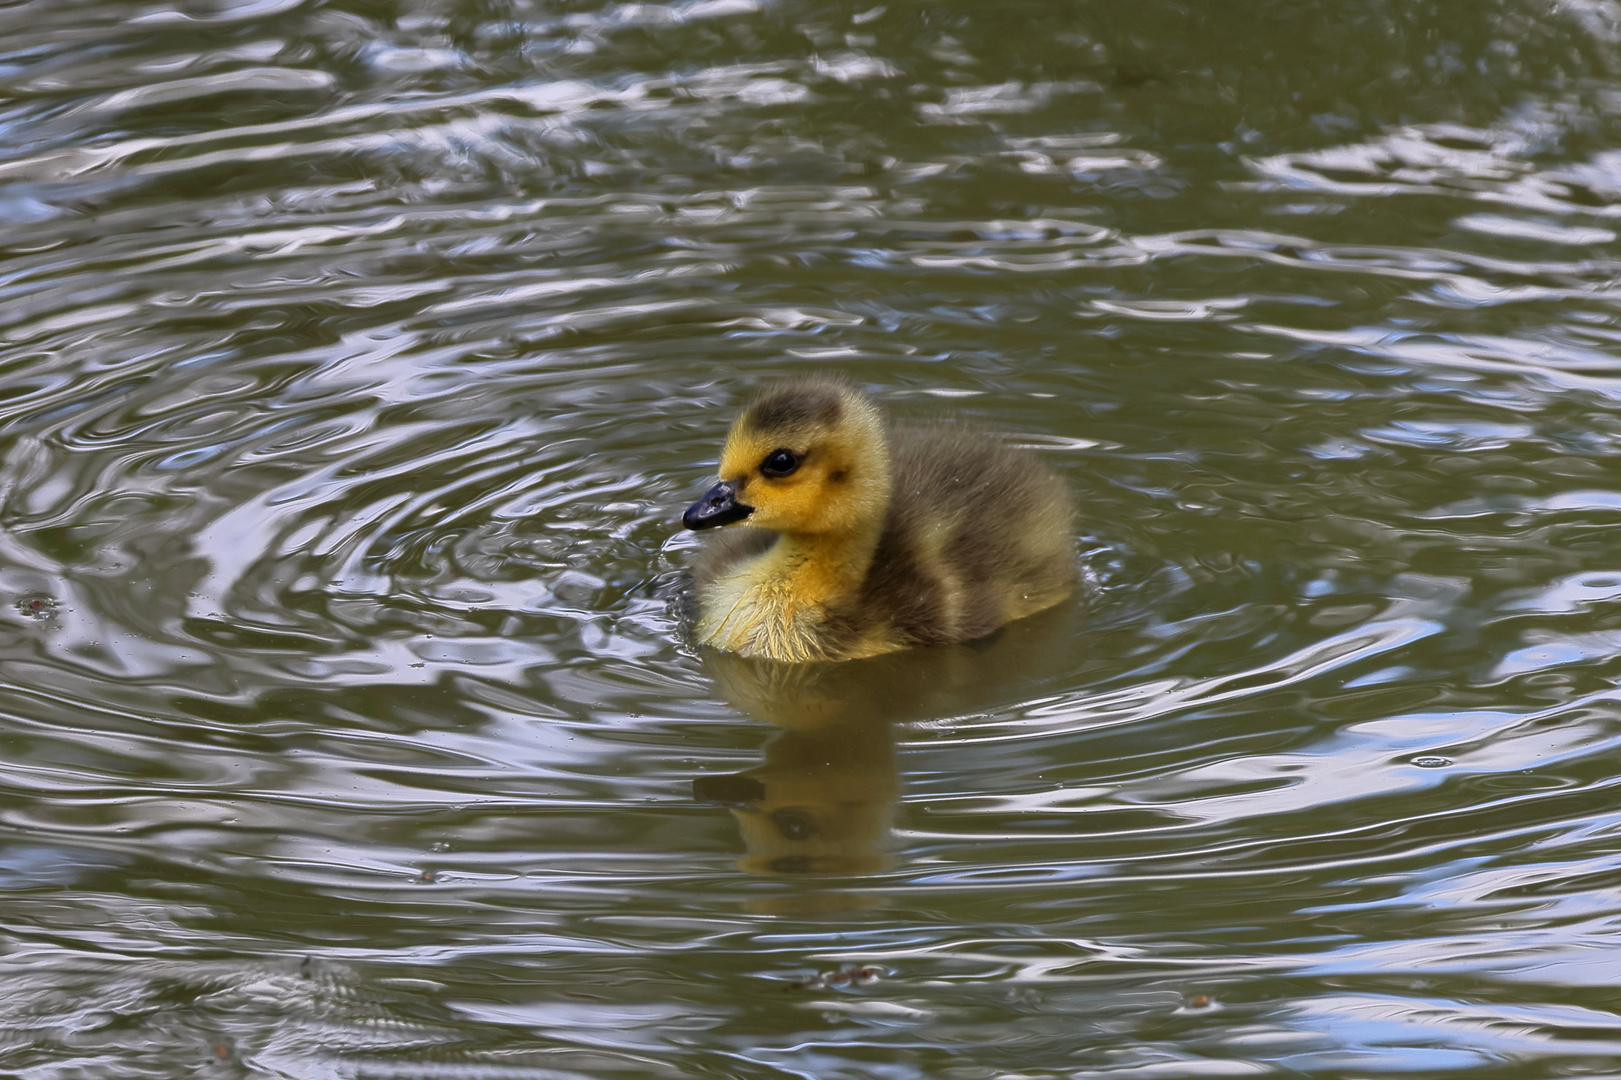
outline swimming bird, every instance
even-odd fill
[[[725,651],[786,661],[847,660],[913,647],[975,640],[1011,621],[1052,606],[1072,592],[1076,576],[1072,500],[1062,481],[1032,453],[959,423],[893,424],[870,398],[843,379],[824,375],[780,381],[757,393],[734,422],[724,447],[717,483],[684,513],[683,524],[694,531],[729,526],[704,547],[694,567],[697,640]]]

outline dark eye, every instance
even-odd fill
[[[801,461],[801,457],[788,449],[777,449],[767,456],[760,466],[761,473],[768,477],[784,477],[793,473],[798,467]]]

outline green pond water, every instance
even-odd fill
[[[1621,8],[1605,0],[1210,2],[703,0],[32,0],[0,6],[0,1075],[42,1080],[107,1077],[962,1080],[1275,1076],[1532,1078],[1621,1074]],[[679,514],[708,484],[734,409],[777,374],[843,372],[902,418],[954,413],[1037,449],[1076,492],[1088,595],[980,643],[820,668],[766,666],[695,649],[681,634],[682,577],[698,542]]]

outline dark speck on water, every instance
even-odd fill
[[[0,8],[0,587],[0,1074],[32,1077],[367,1076],[746,1078],[1284,1076],[1498,1080],[1621,1075],[1621,808],[1621,239],[1621,21],[1599,0],[1292,4],[527,0],[22,0]],[[849,377],[901,421],[954,417],[1036,448],[1077,495],[1085,595],[981,642],[842,665],[759,665],[691,647],[681,616],[694,543],[678,518],[709,486],[728,420],[771,377],[822,370]]]

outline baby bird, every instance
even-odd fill
[[[698,641],[735,653],[786,661],[816,661],[864,658],[915,646],[967,641],[1057,603],[1072,591],[1076,577],[1072,502],[1063,482],[1034,455],[957,424],[892,425],[868,397],[840,378],[819,376],[779,382],[754,397],[733,425],[723,452],[718,482],[684,513],[683,524],[694,531],[736,524],[704,548],[695,566]]]

